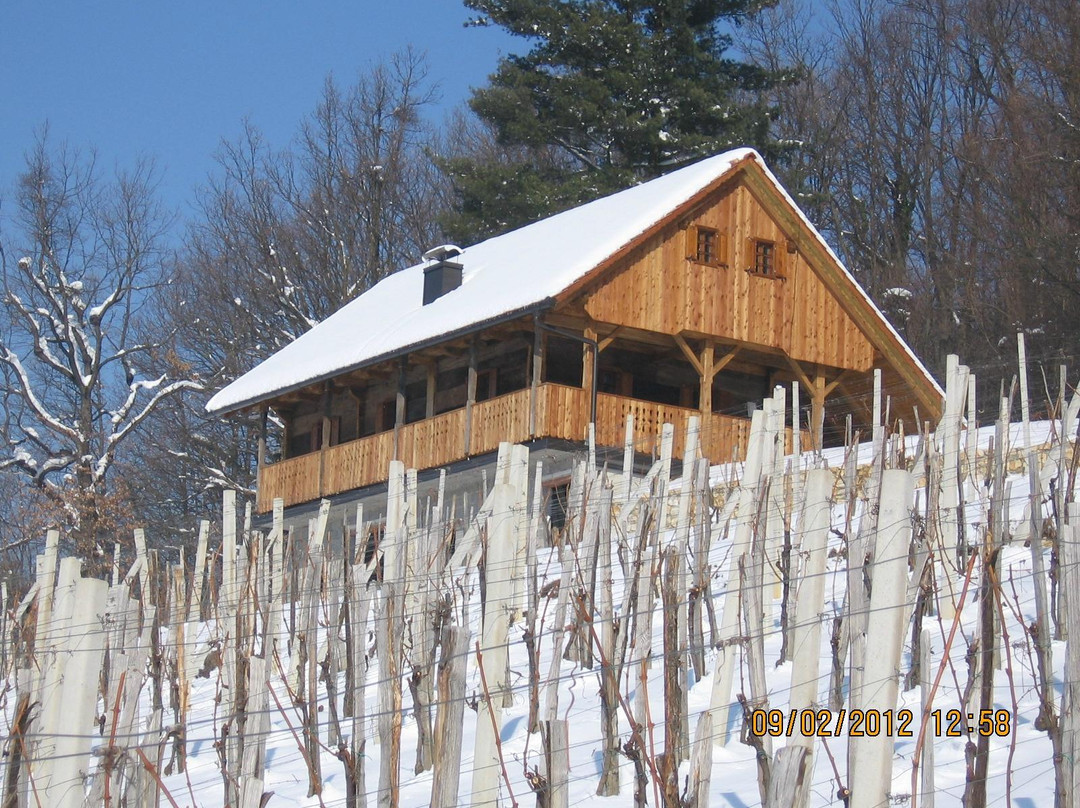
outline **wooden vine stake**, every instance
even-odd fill
[[[874,641],[874,653],[867,654],[858,702],[861,708],[881,714],[896,708],[898,690],[898,673],[903,642],[903,621],[906,603],[908,550],[912,532],[911,511],[914,492],[914,477],[907,471],[892,469],[884,472],[867,633]],[[855,764],[850,781],[851,795],[848,808],[875,808],[888,803],[894,740],[882,731],[876,735],[853,739]]]

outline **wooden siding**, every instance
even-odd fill
[[[620,262],[584,295],[585,309],[594,320],[672,335],[685,332],[782,350],[796,360],[865,372],[873,366],[873,347],[800,252],[788,253],[788,238],[745,186],[739,184],[714,204],[698,212],[685,226],[669,225]],[[698,264],[688,257],[688,234],[694,226],[705,226],[727,235],[726,266]],[[774,242],[780,277],[760,276],[746,270],[753,265],[754,239]]]
[[[530,390],[525,389],[473,404],[472,425],[469,455],[473,456],[495,451],[501,441],[520,442],[529,440]],[[434,467],[439,463],[420,467]],[[466,455],[462,454],[456,459],[460,459]]]
[[[472,456],[496,451],[500,441],[524,442],[533,437],[585,441],[591,400],[586,389],[547,383],[537,389],[537,434],[529,435],[531,391],[527,388],[473,405],[470,451],[465,453],[465,409],[459,409],[400,428],[400,457],[408,467],[420,469],[436,468]],[[286,507],[385,481],[389,463],[394,457],[394,432],[388,431],[261,468],[257,511],[268,512],[276,496],[284,499]],[[673,457],[680,458],[684,451],[686,420],[699,411],[602,393],[597,398],[597,445],[616,448],[623,446],[626,415],[635,415],[635,450],[653,456],[659,453],[658,434],[664,421],[677,426]],[[713,413],[702,427],[703,452],[715,463],[729,460],[747,444],[750,421]]]
[[[270,510],[274,499],[280,497],[290,504],[313,500],[320,496],[320,482],[319,478],[320,454],[316,452],[263,467],[260,471],[257,510],[262,513]]]
[[[408,468],[427,468],[446,465],[465,456],[464,445],[465,409],[457,409],[401,428],[401,449],[398,456]],[[352,484],[336,489],[335,494],[358,486]],[[375,481],[387,477],[384,470]],[[381,468],[388,468],[388,460]]]
[[[634,415],[634,442],[636,451],[655,456],[659,454],[659,435],[663,423],[672,423],[675,427],[673,456],[681,459],[685,450],[686,425],[689,417],[701,414],[696,410],[601,393],[597,405],[597,444],[603,446],[621,446],[625,439],[625,422],[628,415]],[[704,455],[715,463],[731,460],[736,447],[745,448],[749,435],[750,421],[712,413],[702,425],[701,446]]]

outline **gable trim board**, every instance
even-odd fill
[[[709,200],[741,182],[803,256],[847,314],[886,362],[906,383],[931,416],[941,409],[942,389],[861,288],[753,149],[737,149],[702,161],[649,182],[597,200],[467,248],[455,259],[463,265],[462,285],[426,306],[422,305],[423,263],[389,276],[219,392],[207,403],[207,411],[227,414],[349,372],[523,316],[541,313],[568,301],[666,227],[687,222]]]

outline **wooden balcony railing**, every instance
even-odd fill
[[[419,469],[437,468],[465,458],[495,451],[501,441],[522,442],[541,437],[581,441],[586,440],[590,403],[588,390],[549,383],[537,387],[535,429],[530,429],[533,404],[529,388],[474,404],[470,420],[464,407],[399,428],[397,457],[408,467]],[[395,432],[389,431],[262,467],[260,471],[257,511],[267,512],[276,497],[284,498],[286,507],[385,481],[389,463],[394,457]],[[676,427],[673,455],[680,459],[684,450],[687,419],[699,411],[607,394],[597,396],[597,445],[620,448],[624,443],[626,415],[634,414],[634,449],[647,454],[658,454],[659,429],[667,421]],[[712,413],[701,426],[701,451],[715,463],[730,460],[736,447],[745,447],[749,435],[750,421]]]

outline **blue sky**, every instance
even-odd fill
[[[128,163],[137,155],[154,156],[162,175],[163,199],[187,215],[195,186],[213,169],[212,155],[222,138],[235,137],[245,117],[250,118],[276,147],[285,145],[302,118],[315,106],[328,73],[347,84],[372,63],[409,45],[427,54],[431,78],[439,83],[444,109],[464,101],[471,86],[482,86],[501,54],[522,43],[497,30],[462,27],[471,14],[458,0],[260,0],[186,0],[180,3],[161,0],[0,0],[0,199],[7,196],[37,130],[48,120],[51,139],[97,149],[101,168]]]

